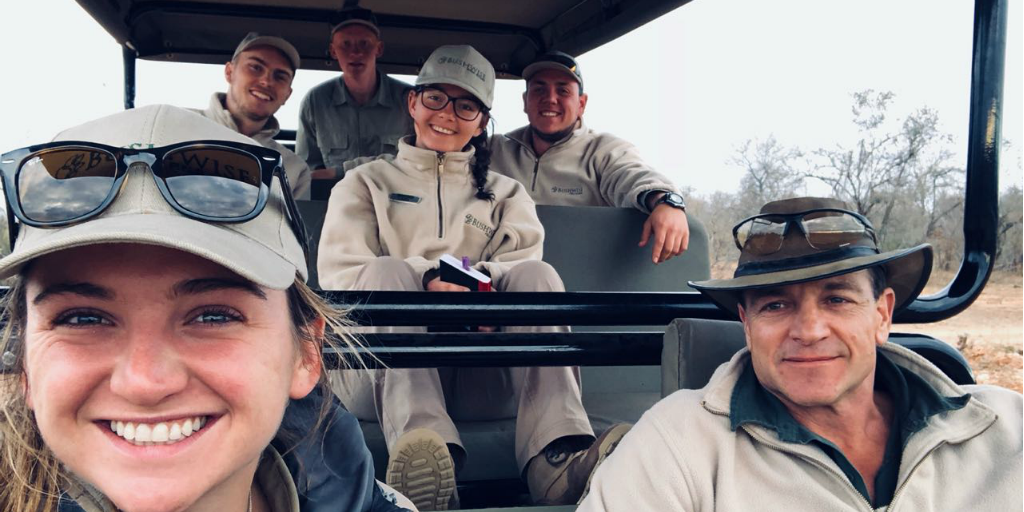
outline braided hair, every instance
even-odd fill
[[[494,200],[495,197],[494,192],[486,188],[488,172],[491,156],[491,152],[487,143],[488,135],[486,125],[481,134],[470,139],[470,145],[475,148],[475,157],[471,168],[474,185],[477,187],[476,198],[486,200]]]

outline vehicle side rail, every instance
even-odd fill
[[[664,333],[660,331],[642,332],[593,332],[515,333],[446,332],[414,333],[371,333],[358,335],[364,345],[355,350],[324,348],[324,355],[329,368],[383,368],[459,367],[592,366],[617,366],[660,365]],[[355,353],[361,356],[361,362],[355,358]]]

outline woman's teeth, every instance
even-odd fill
[[[453,135],[457,132],[445,128],[433,125],[431,125],[431,127],[434,131],[447,135]]]
[[[148,446],[160,444],[173,444],[183,440],[202,428],[208,422],[208,417],[202,416],[171,422],[162,422],[153,424],[126,422],[111,420],[110,425],[110,430],[120,437],[138,446]]]

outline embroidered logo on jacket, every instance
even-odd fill
[[[583,195],[583,186],[577,187],[567,188],[563,187],[553,186],[551,188],[551,192],[557,194],[563,194],[567,195],[578,196]]]
[[[489,237],[493,237],[495,230],[494,228],[477,219],[471,214],[466,214],[465,219],[465,224],[470,225],[480,230],[485,233]]]

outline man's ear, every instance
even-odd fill
[[[523,112],[527,114],[527,93],[525,90],[522,95],[523,103]]]
[[[579,98],[580,104],[579,116],[581,119],[583,115],[585,110],[588,98],[588,94],[581,94]]]
[[[309,394],[317,383],[323,370],[322,363],[322,342],[327,324],[323,317],[318,317],[302,328],[306,331],[299,343],[300,354],[296,361],[291,384],[289,396],[294,399],[300,399]]]
[[[380,40],[378,42],[378,47],[375,58],[379,58],[382,57],[384,53],[384,42]]]
[[[880,317],[880,321],[876,331],[876,344],[881,345],[888,341],[890,330],[891,332],[893,314],[895,301],[895,291],[891,288],[886,288],[880,295],[876,302],[876,311]]]
[[[227,83],[231,84],[232,80],[233,69],[233,65],[230,61],[225,64],[224,75]]]
[[[741,301],[737,303],[737,309],[743,328],[745,336],[745,343],[748,349],[750,349],[750,334],[749,325],[746,319],[746,315],[745,310]]]

